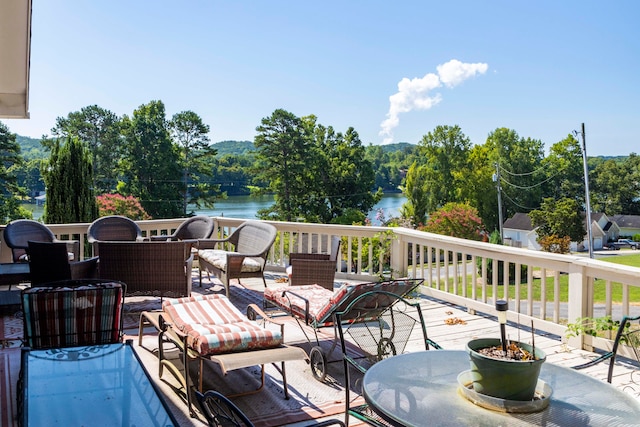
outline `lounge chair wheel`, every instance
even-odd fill
[[[310,352],[310,364],[312,373],[315,379],[323,383],[327,374],[327,360],[325,355],[320,346],[314,346]]]

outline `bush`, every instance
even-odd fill
[[[152,218],[144,209],[137,198],[130,196],[125,197],[119,194],[104,194],[96,198],[99,210],[99,217],[111,215],[121,215],[129,218],[133,220],[147,220]]]

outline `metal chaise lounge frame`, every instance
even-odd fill
[[[186,399],[191,415],[195,417],[190,390],[189,364],[193,360],[199,360],[199,377],[197,390],[203,393],[203,365],[205,360],[216,363],[220,368],[223,375],[232,370],[261,365],[261,382],[258,388],[227,397],[231,397],[252,394],[261,391],[265,384],[265,364],[271,363],[282,376],[285,400],[289,398],[285,367],[285,362],[295,360],[307,360],[306,353],[301,348],[284,345],[284,324],[271,319],[255,304],[248,305],[246,317],[241,314],[224,295],[215,294],[201,297],[193,297],[165,300],[163,304],[163,312],[143,312],[140,317],[139,334],[139,345],[142,346],[143,331],[146,324],[151,324],[158,332],[159,377],[161,377],[165,367],[180,382],[186,392]],[[222,332],[209,334],[217,336],[215,343],[221,347],[212,353],[203,330],[231,330],[235,334],[246,332],[247,324],[253,336],[254,331],[269,331],[266,327],[258,325],[257,319],[279,326],[273,333],[275,338],[261,347],[258,339],[240,343],[240,347],[226,348]],[[181,354],[182,370],[169,359],[165,357],[165,343],[179,348]],[[207,323],[210,319],[205,309],[223,310],[225,319],[234,319],[228,323]],[[180,304],[191,304],[187,310],[180,311]],[[236,321],[242,324],[240,328],[235,328]],[[186,320],[195,322],[181,324]],[[261,344],[265,344],[264,337]],[[263,333],[268,336],[268,332]]]
[[[316,345],[312,347],[309,354],[312,374],[318,381],[324,381],[327,374],[327,356],[320,345],[318,330],[324,327],[334,327],[334,339],[328,354],[331,354],[339,343],[339,333],[334,315],[347,309],[355,301],[364,295],[381,297],[375,302],[377,310],[370,310],[366,318],[344,317],[340,320],[349,323],[380,319],[381,313],[390,312],[395,304],[401,301],[408,307],[417,312],[417,320],[420,324],[426,350],[430,346],[441,348],[427,337],[426,329],[418,301],[412,303],[404,298],[413,292],[423,283],[423,279],[399,279],[387,281],[356,284],[346,284],[334,292],[329,291],[319,285],[287,286],[265,289],[265,306],[274,305],[295,318],[310,344],[311,340],[305,329],[310,326],[314,331]],[[390,335],[378,336],[375,345],[381,345],[382,341],[393,339],[397,334],[396,324],[391,324]],[[372,356],[376,359],[380,357],[379,351],[375,351]]]

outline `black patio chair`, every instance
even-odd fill
[[[376,290],[359,295],[345,308],[334,313],[334,324],[337,329],[342,352],[345,382],[345,426],[349,424],[349,417],[352,416],[373,426],[386,427],[391,425],[379,416],[366,404],[351,406],[350,390],[353,384],[351,377],[352,369],[363,376],[369,367],[381,360],[404,353],[409,340],[421,338],[426,351],[432,348],[438,349],[442,347],[427,337],[427,332],[419,301],[410,301],[395,293],[384,290]]]
[[[573,369],[584,369],[595,365],[606,360],[610,360],[609,365],[607,380],[610,384],[612,382],[613,370],[615,363],[621,344],[630,348],[636,361],[640,362],[640,316],[631,317],[629,316],[624,316],[621,321],[613,345],[612,350],[602,355],[595,359],[581,365],[573,366]]]
[[[166,235],[162,235],[150,236],[150,240],[156,241],[194,240],[203,239],[209,239],[214,229],[214,222],[212,218],[204,215],[199,215],[188,218],[180,224],[172,234]]]
[[[39,286],[46,283],[63,280],[78,279],[92,279],[97,278],[98,274],[97,269],[99,258],[95,257],[79,261],[70,261],[69,258],[67,244],[63,242],[42,242],[28,241],[28,252],[31,286]]]
[[[92,245],[94,257],[99,255],[97,242],[102,241],[144,241],[140,227],[132,220],[124,216],[115,215],[111,215],[98,218],[89,225],[87,232],[87,241]]]
[[[12,251],[12,256],[13,262],[28,262],[28,258],[27,251],[29,246],[28,241],[51,242],[63,242],[57,239],[51,230],[45,225],[37,221],[26,219],[13,220],[6,226],[3,233],[6,244]],[[79,260],[79,241],[70,240],[64,241],[67,245],[70,260]]]

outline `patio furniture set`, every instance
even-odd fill
[[[223,372],[261,365],[261,386],[242,394],[256,393],[264,387],[265,364],[272,363],[281,374],[284,397],[288,398],[285,361],[308,360],[315,379],[325,381],[329,354],[339,347],[345,381],[345,421],[330,420],[318,425],[347,425],[351,415],[373,426],[415,425],[414,418],[422,419],[416,395],[389,383],[385,390],[398,390],[394,399],[378,394],[380,383],[405,374],[409,363],[388,364],[386,360],[400,360],[409,340],[419,339],[427,350],[441,348],[429,338],[419,303],[411,298],[422,283],[422,279],[399,279],[373,283],[345,284],[336,289],[332,286],[290,281],[287,285],[269,288],[264,280],[264,263],[275,238],[275,228],[265,223],[247,221],[224,239],[206,239],[205,245],[196,247],[202,271],[219,275],[225,286],[225,295],[190,296],[190,287],[178,273],[173,278],[181,287],[170,291],[143,287],[140,283],[144,280],[133,275],[121,281],[113,278],[56,281],[22,291],[25,328],[25,345],[20,397],[23,420],[36,416],[39,401],[45,394],[43,388],[29,387],[35,382],[48,381],[46,364],[69,359],[82,364],[73,368],[81,373],[92,369],[98,357],[103,370],[111,354],[125,354],[116,358],[113,373],[121,374],[132,366],[139,372],[132,386],[126,382],[115,401],[126,395],[149,400],[131,404],[141,405],[160,417],[163,425],[175,425],[175,419],[168,411],[161,395],[153,388],[148,374],[128,345],[122,346],[122,306],[131,282],[140,292],[169,297],[162,302],[162,311],[141,313],[139,328],[139,346],[147,324],[153,326],[158,336],[159,378],[166,368],[182,384],[190,414],[197,416],[190,392],[193,388],[198,408],[212,426],[224,420],[240,427],[253,425],[229,398],[214,390],[203,390],[203,363],[207,360],[218,365]],[[138,264],[153,263],[155,248],[176,248],[175,259],[190,275],[193,256],[190,239],[174,235],[156,237],[151,241],[140,241],[137,230],[128,235],[118,234],[117,239],[130,238],[128,242],[108,242],[106,233],[93,241],[101,263],[116,258],[137,260]],[[229,300],[229,279],[261,276],[265,285],[263,309],[252,303],[244,315]],[[312,346],[309,356],[302,348],[285,343],[283,323],[279,320],[283,314],[294,318]],[[352,406],[350,393],[353,374],[363,376],[365,405]],[[624,319],[611,354],[597,360],[614,359],[619,340],[631,340],[626,323],[634,319]],[[334,334],[331,350],[327,353],[322,349],[318,329],[333,328]],[[339,241],[330,242],[331,254],[318,261],[331,261],[335,275]],[[56,245],[58,263],[71,263],[62,245]],[[409,375],[441,378],[434,364],[429,372],[416,371]],[[181,355],[180,365],[165,355],[168,348],[177,348]],[[117,419],[130,420],[135,411],[119,409],[115,411]],[[383,363],[393,372],[402,368],[402,374],[381,377]],[[194,361],[199,361],[198,376],[192,381],[189,366]],[[628,403],[633,416],[640,414],[639,405]],[[153,389],[152,398],[131,391]],[[84,417],[82,408],[69,408],[68,412]],[[107,262],[99,267],[111,272],[119,271]],[[305,265],[292,263],[291,277]],[[570,380],[572,369],[559,372]],[[46,312],[55,307],[65,307],[63,312]],[[63,386],[64,395],[78,392]],[[450,354],[450,360],[457,361],[460,355]],[[430,387],[430,381],[422,381],[421,387]],[[315,335],[315,346],[309,336],[312,331]],[[100,386],[90,393],[100,395]],[[544,419],[552,419],[557,410]],[[444,359],[452,352],[442,352]],[[93,327],[85,330],[87,322]],[[413,385],[408,379],[404,385]]]

